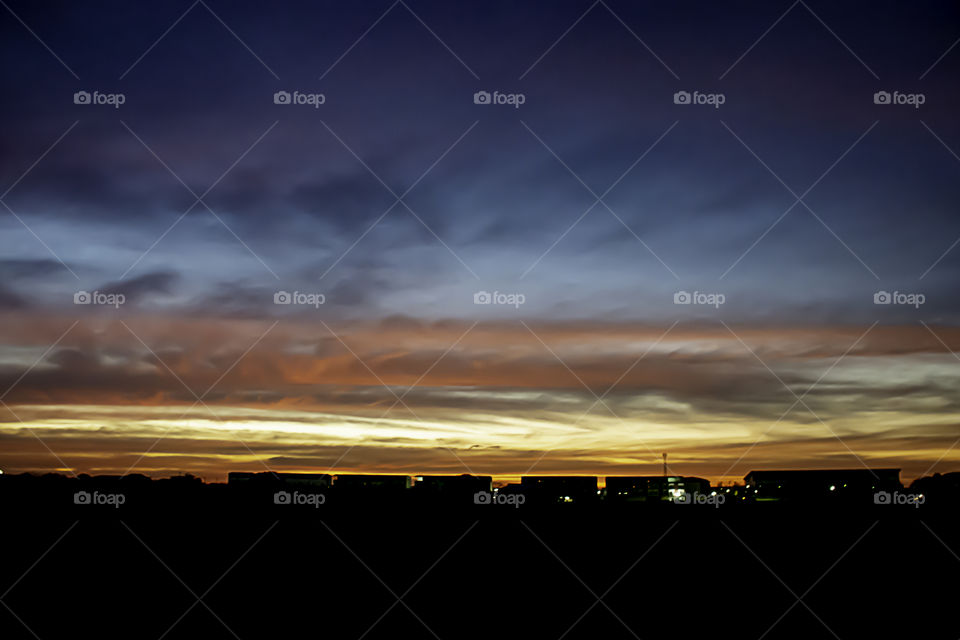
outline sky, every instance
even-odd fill
[[[207,0],[142,7],[118,2],[38,4],[4,0],[0,13],[3,96],[0,114],[0,468],[5,472],[195,474],[217,481],[233,470],[394,473],[477,473],[509,479],[528,474],[658,475],[666,451],[672,473],[731,481],[759,468],[898,467],[906,479],[960,467],[960,296],[960,122],[960,8],[949,2],[762,3],[484,2],[229,3]]]

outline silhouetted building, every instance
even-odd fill
[[[596,500],[598,496],[598,482],[596,476],[522,476],[521,481],[521,489],[523,493],[533,500],[540,502],[584,502]]]
[[[412,484],[411,476],[395,475],[336,475],[333,485],[337,491],[350,491],[383,492],[400,491],[410,488]]]
[[[246,488],[253,488],[259,486],[277,485],[298,486],[314,488],[330,488],[332,476],[328,474],[288,473],[277,473],[268,471],[266,472],[232,472],[228,474],[228,483],[231,487]]]
[[[492,492],[492,476],[475,476],[467,474],[461,475],[427,475],[414,477],[414,490],[419,494],[434,496],[457,496],[471,494],[479,491]]]
[[[605,498],[610,501],[642,502],[653,501],[669,501],[686,493],[696,493],[705,494],[710,492],[710,482],[704,478],[676,476],[607,476],[606,481],[606,491]]]
[[[747,490],[745,485],[733,484],[734,485],[720,486],[713,490],[720,494],[724,495],[725,499],[725,504],[734,504],[747,501]],[[754,496],[752,488],[750,491],[751,496]]]
[[[520,483],[508,483],[498,488],[497,492],[501,494],[510,495],[519,494],[523,493],[523,489]]]
[[[895,491],[902,488],[899,478],[900,469],[861,469],[770,470],[751,471],[744,478],[747,499],[759,501],[778,500],[847,500],[868,501],[875,492],[884,491]]]
[[[174,486],[179,488],[186,487],[195,487],[203,484],[203,479],[187,472],[187,474],[175,475],[168,478],[162,478],[155,481],[166,485]]]
[[[932,476],[927,476],[916,479],[910,486],[910,491],[916,494],[921,494],[935,503],[950,502],[960,502],[960,472],[950,472],[942,474],[937,473]]]

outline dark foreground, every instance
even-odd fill
[[[960,571],[960,529],[954,506],[766,504],[710,506],[663,504],[475,505],[464,500],[435,501],[330,495],[323,505],[274,504],[271,495],[222,487],[133,496],[120,506],[75,503],[66,489],[23,492],[0,491],[3,507],[0,531],[0,639],[119,638],[441,638],[593,638],[958,638],[959,632],[957,575]]]

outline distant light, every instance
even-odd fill
[[[830,491],[834,491],[836,487],[834,486],[836,485],[831,485],[829,488]]]
[[[717,495],[717,492],[716,491],[712,491],[711,494],[713,496]]]

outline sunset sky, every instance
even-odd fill
[[[53,3],[56,11],[18,0],[0,7],[3,97],[0,103],[0,466],[4,472],[195,474],[217,481],[233,470],[393,473],[476,473],[511,479],[527,473],[658,474],[666,451],[673,473],[730,481],[758,468],[900,467],[904,480],[960,466],[960,120],[960,9],[952,3],[766,3],[749,11],[742,2],[638,6],[625,2],[323,2],[264,13],[247,4],[208,0],[157,5]],[[322,104],[276,104],[277,93],[322,97]],[[84,104],[76,93],[122,97],[122,104]],[[485,104],[478,92],[522,98],[522,104]],[[684,93],[720,97],[722,104],[684,104]],[[77,292],[102,294],[91,304],[74,304]]]

